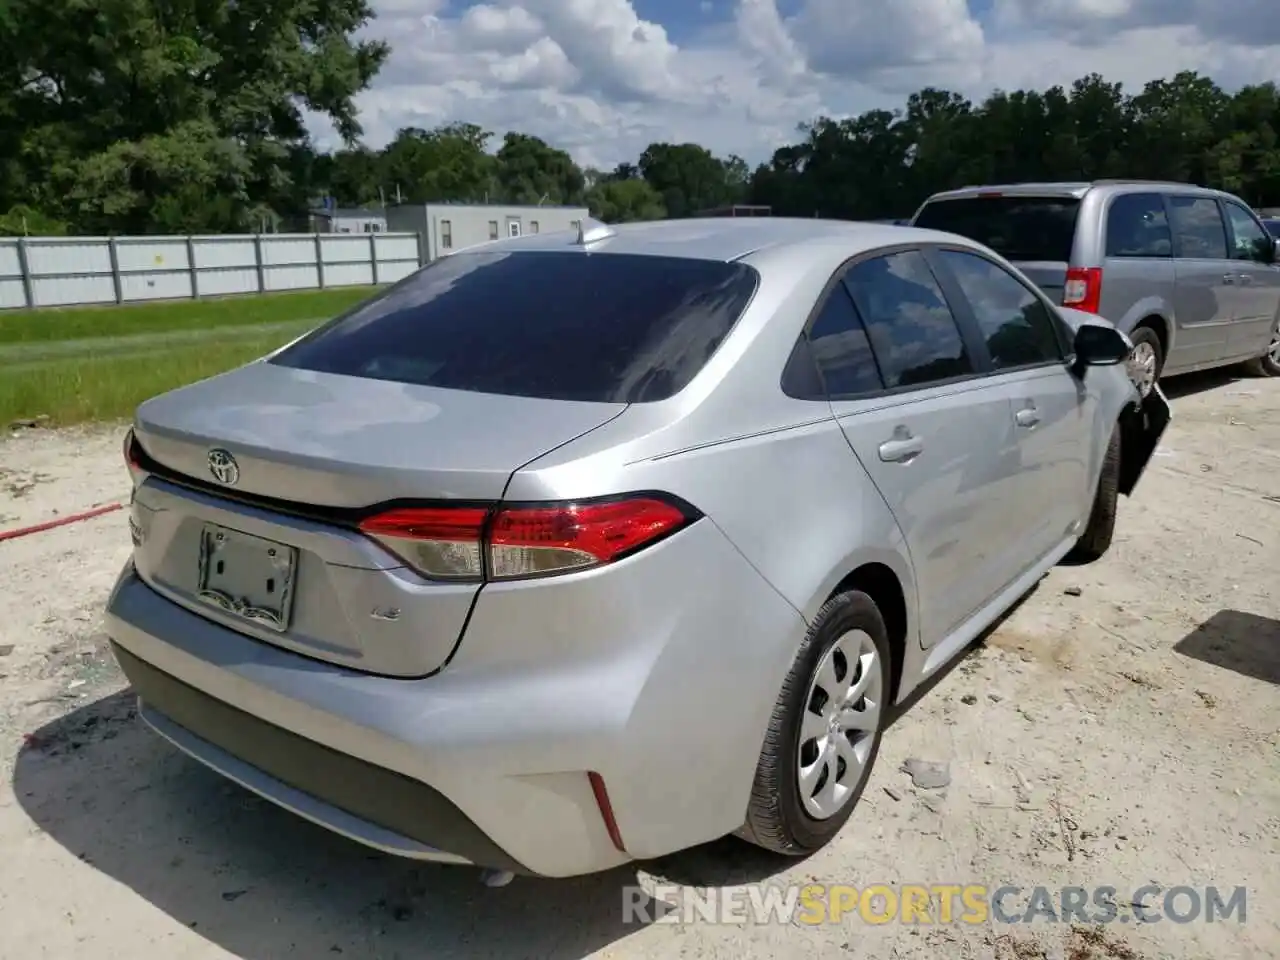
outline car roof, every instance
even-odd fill
[[[529,251],[585,250],[591,253],[634,254],[734,262],[760,250],[837,243],[851,255],[885,246],[926,242],[960,242],[956,236],[935,231],[888,224],[820,219],[769,217],[733,218],[724,217],[652,221],[608,226],[611,235],[583,246],[574,232],[547,233],[500,240],[464,248],[449,256],[494,250]]]

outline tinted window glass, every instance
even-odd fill
[[[1008,259],[1023,261],[1069,261],[1072,249],[1079,201],[1070,197],[1011,197],[993,196],[934,201],[922,208],[915,221],[916,226],[958,234],[986,245]]]
[[[1231,232],[1232,242],[1231,256],[1238,260],[1262,261],[1270,259],[1266,256],[1269,249],[1274,249],[1274,239],[1267,234],[1248,211],[1237,204],[1227,201],[1224,205]]]
[[[849,270],[845,281],[866,327],[883,379],[888,387],[921,385],[973,373],[973,366],[964,345],[956,322],[922,255],[917,252],[905,252],[864,261]]]
[[[1280,238],[1280,220],[1266,220],[1264,224],[1273,237]]]
[[[1228,259],[1225,229],[1216,201],[1209,197],[1194,197],[1173,195],[1167,198],[1174,234],[1179,242],[1179,257],[1194,259]]]
[[[1061,352],[1050,314],[1043,302],[1003,268],[981,257],[956,251],[940,251],[939,256],[952,272],[975,314],[994,366],[1001,369],[1062,360]]]
[[[1106,257],[1172,257],[1172,237],[1162,198],[1156,194],[1129,194],[1118,196],[1112,201],[1107,216]]]
[[[867,334],[843,284],[832,290],[810,330],[809,337],[812,355],[830,395],[851,395],[880,390],[883,386]]]
[[[580,401],[645,402],[666,399],[683,388],[701,369],[727,335],[753,295],[758,278],[754,270],[742,264],[664,257],[585,253],[487,251],[444,257],[277,355],[271,362],[301,369],[477,392]]]

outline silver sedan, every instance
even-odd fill
[[[1002,257],[959,236],[896,226],[763,218],[661,222],[497,241],[444,257],[267,358],[143,403],[124,446],[133,481],[133,553],[109,601],[107,628],[149,725],[195,758],[299,815],[374,847],[406,856],[556,877],[594,872],[735,833],[768,849],[803,856],[830,842],[853,812],[875,760],[889,709],[951,660],[1060,560],[1095,560],[1110,546],[1119,496],[1132,492],[1169,419],[1160,390],[1141,400],[1126,370],[1131,342],[1103,319],[1056,307]]]

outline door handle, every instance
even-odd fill
[[[923,451],[924,445],[922,438],[909,435],[895,434],[895,438],[881,443],[878,449],[879,457],[884,462],[906,463],[917,457]]]
[[[1031,427],[1037,425],[1041,419],[1039,412],[1034,406],[1028,406],[1017,411],[1015,415],[1015,420],[1018,425],[1022,427]]]

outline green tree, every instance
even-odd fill
[[[738,202],[744,199],[746,180],[745,164],[738,158],[722,161],[704,147],[690,143],[681,144],[653,143],[639,157],[638,167],[641,176],[659,194],[668,213],[674,217],[687,217],[702,211]]]
[[[383,175],[387,184],[398,190],[406,202],[459,201],[482,202],[498,199],[497,160],[485,150],[493,134],[470,123],[451,123],[430,130],[407,128],[401,129],[383,153]]]
[[[502,197],[506,202],[567,204],[580,202],[585,188],[585,175],[567,152],[553,148],[539,138],[525,134],[510,132],[505,135],[502,147],[497,152],[497,178]]]
[[[0,209],[24,201],[85,231],[151,231],[244,228],[260,209],[290,196],[290,149],[307,141],[302,108],[327,115],[342,138],[352,142],[361,132],[353,99],[373,78],[388,53],[385,44],[354,39],[355,32],[373,17],[368,0],[239,0],[231,4],[197,0],[12,0],[0,45],[8,53],[0,70],[0,116],[5,117],[6,137],[0,137]]]
[[[646,180],[639,178],[604,179],[587,192],[586,201],[593,216],[605,222],[614,223],[662,219],[668,215],[661,196]]]

